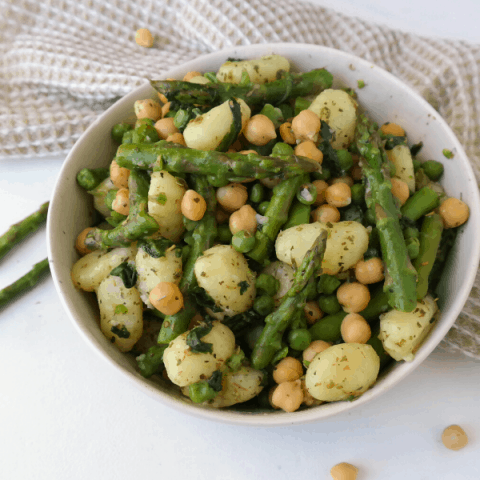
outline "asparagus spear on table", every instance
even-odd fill
[[[416,305],[416,272],[411,264],[399,220],[401,215],[395,203],[391,190],[391,184],[389,180],[388,166],[385,154],[379,146],[380,142],[376,133],[365,116],[361,115],[358,120],[356,131],[356,144],[362,159],[360,164],[367,187],[367,195],[366,199],[367,205],[375,215],[383,256],[386,268],[384,288],[389,296],[389,302],[392,307],[401,311],[412,311]]]
[[[303,74],[293,74],[287,73],[283,78],[261,85],[257,84],[243,85],[228,83],[213,83],[204,85],[181,81],[167,80],[151,81],[152,86],[170,101],[175,100],[182,104],[213,105],[222,103],[232,98],[242,98],[250,107],[265,104],[280,104],[293,97],[304,96],[330,88],[334,79],[331,73],[324,69],[317,69]]]
[[[252,366],[257,369],[265,368],[272,360],[276,352],[281,349],[282,336],[299,310],[303,309],[306,303],[309,290],[307,286],[309,282],[313,282],[316,276],[320,273],[322,262],[326,247],[327,235],[327,231],[322,231],[315,241],[312,247],[305,256],[299,269],[297,270],[293,284],[289,291],[285,295],[278,309],[266,317],[266,324],[254,347],[252,355]]]

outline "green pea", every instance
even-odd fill
[[[251,189],[250,194],[250,201],[253,203],[261,203],[263,200],[265,196],[265,191],[263,185],[259,183],[255,183]]]
[[[113,211],[113,207],[112,205],[114,200],[115,200],[118,190],[119,189],[112,189],[108,191],[105,197],[105,204],[109,210]]]
[[[273,157],[286,155],[289,156],[294,154],[294,150],[289,144],[282,142],[277,142],[274,146],[272,150],[272,154],[271,154]]]
[[[348,151],[344,149],[341,149],[336,151],[337,156],[340,168],[344,172],[350,169],[353,165],[353,160],[351,155]]]
[[[248,232],[243,230],[236,233],[232,238],[231,243],[235,250],[241,253],[245,253],[251,250],[255,245],[255,237]]]
[[[422,166],[422,162],[416,159],[412,159],[412,160],[413,165],[414,169],[415,174]]]
[[[202,403],[215,397],[217,394],[208,384],[206,381],[202,381],[189,385],[188,392],[190,399],[195,403]]]
[[[343,311],[340,311],[334,314],[330,315],[323,318],[314,324],[309,330],[313,340],[322,340],[328,342],[334,342],[341,338],[341,324],[347,313]]]
[[[264,115],[272,121],[276,129],[277,128],[284,122],[284,119],[282,111],[278,108],[270,104],[265,104],[260,113]]]
[[[192,116],[190,111],[185,109],[180,109],[175,115],[174,120],[174,124],[177,129],[182,130],[186,127]]]
[[[112,128],[111,133],[113,140],[120,144],[123,140],[123,135],[127,132],[133,129],[133,126],[125,122],[114,125]]]
[[[136,144],[143,143],[147,143],[149,144],[154,143],[160,140],[158,133],[154,127],[150,125],[146,124],[142,124],[142,125],[135,129],[132,134],[132,143]]]
[[[155,122],[152,119],[148,118],[144,118],[140,119],[137,119],[135,123],[135,127],[133,128],[137,129],[143,125],[145,125],[154,126]]]
[[[338,287],[340,286],[341,282],[339,279],[332,275],[322,274],[319,278],[317,285],[317,291],[322,294],[329,295],[333,294]]]
[[[264,201],[258,205],[257,208],[257,212],[261,215],[265,215],[266,212],[269,206],[269,202],[268,201]]]
[[[310,101],[306,99],[301,97],[297,97],[295,100],[295,105],[294,112],[295,116],[297,115],[302,111],[308,109],[311,104],[311,102]]]
[[[133,143],[132,140],[133,134],[133,130],[128,130],[123,134],[121,143],[124,144],[129,144]]]
[[[283,117],[285,120],[285,121],[293,117],[294,115],[294,111],[292,107],[288,104],[285,103],[278,106],[278,108],[282,111]]]
[[[309,183],[305,183],[297,190],[296,196],[298,201],[305,205],[312,205],[316,201],[317,197],[317,189],[313,184]]]
[[[273,276],[268,274],[262,273],[256,279],[255,285],[257,290],[259,290],[270,296],[274,296],[277,292],[280,287],[280,282]]]
[[[355,221],[361,223],[363,223],[362,222],[364,218],[364,214],[360,206],[356,205],[350,205],[349,207],[340,209],[341,217],[342,221]]]
[[[360,183],[355,183],[351,188],[351,200],[353,204],[363,206],[361,205],[365,205],[365,187],[364,185]]]
[[[275,303],[273,298],[267,295],[262,295],[256,297],[254,301],[253,308],[257,313],[263,316],[266,316],[273,312],[275,307]]]
[[[406,240],[406,245],[409,256],[412,260],[418,257],[420,250],[420,242],[418,238],[413,238],[413,237]]]
[[[221,243],[226,244],[230,244],[233,236],[228,225],[226,224],[222,224],[224,225],[219,225],[217,228],[217,238],[220,242]]]
[[[441,177],[443,175],[444,169],[443,165],[439,162],[434,160],[429,160],[425,162],[424,162],[422,166],[423,169],[426,175],[428,176],[430,180],[434,181],[438,181]]]
[[[307,293],[307,301],[312,301],[316,299],[318,295],[317,290],[317,286],[315,282],[316,281],[311,281],[306,285],[305,290]],[[303,311],[302,310],[302,315],[304,315]]]
[[[312,340],[312,337],[309,331],[306,329],[299,329],[291,330],[288,334],[287,340],[290,347],[295,350],[302,351],[306,349],[310,344]]]
[[[372,226],[376,225],[376,219],[374,214],[370,208],[366,210],[364,216],[364,223],[366,223],[368,225],[372,225]]]
[[[322,180],[326,181],[330,179],[332,175],[330,168],[326,166],[322,166],[321,171],[319,172],[313,172],[313,176],[315,180]]]
[[[335,294],[329,295],[323,295],[319,297],[318,302],[320,309],[325,313],[331,315],[336,313],[341,310],[341,306]]]
[[[405,239],[414,238],[419,238],[419,230],[415,227],[408,227],[403,230],[403,234]]]

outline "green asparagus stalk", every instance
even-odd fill
[[[310,222],[311,206],[303,204],[297,200],[295,200],[292,205],[289,211],[287,220],[283,227],[284,230],[296,226],[306,224]]]
[[[428,291],[428,281],[429,275],[433,267],[439,246],[443,230],[443,223],[440,215],[435,213],[425,217],[423,221],[420,233],[420,249],[419,254],[412,264],[417,271],[418,278],[417,287],[417,299],[420,300],[424,298]]]
[[[49,264],[48,259],[45,259],[33,266],[32,270],[10,285],[1,290],[0,291],[0,309],[13,299],[14,297],[29,289],[34,288],[41,278],[49,269]]]
[[[141,374],[146,378],[150,377],[158,371],[163,362],[163,354],[168,345],[155,345],[150,347],[146,353],[140,355],[136,358],[139,369]]]
[[[440,195],[430,187],[426,186],[419,190],[412,196],[408,199],[401,209],[402,216],[411,220],[415,221],[419,219],[424,215],[430,212],[439,206],[440,202]]]
[[[265,319],[266,324],[260,336],[257,340],[254,347],[252,355],[252,366],[257,369],[265,368],[272,360],[276,352],[282,348],[282,337],[285,331],[294,319],[298,311],[304,308],[307,300],[308,292],[307,284],[313,280],[321,270],[321,266],[326,247],[327,236],[327,232],[323,231],[317,238],[314,244],[305,256],[299,269],[297,270],[293,284],[291,288],[284,297],[278,309],[269,315]]]
[[[195,190],[204,197],[207,204],[207,210],[204,216],[197,224],[193,232],[193,244],[187,260],[184,267],[183,274],[179,287],[184,297],[184,308],[174,315],[166,316],[159,333],[158,340],[158,344],[167,344],[186,331],[191,320],[197,312],[197,307],[193,299],[189,297],[189,292],[197,286],[197,282],[194,271],[195,262],[202,255],[204,251],[211,247],[217,235],[217,230],[215,217],[216,199],[214,190],[208,183],[204,176],[197,176],[195,179]]]
[[[226,153],[214,151],[202,151],[188,148],[169,142],[161,141],[154,144],[133,144],[121,145],[118,149],[115,159],[119,166],[131,169],[152,170],[166,170],[173,173],[186,173],[207,175],[217,180],[221,179],[224,183],[237,182],[253,178],[259,179],[272,177],[284,179],[310,172],[314,172],[320,169],[319,164],[311,159],[294,155],[282,157],[264,157],[254,153],[245,154],[235,153]]]
[[[105,249],[113,247],[121,247],[130,245],[132,242],[152,234],[156,232],[159,227],[157,223],[147,212],[149,181],[149,175],[145,172],[132,170],[128,180],[129,190],[130,209],[126,221],[111,230],[104,230],[96,228],[89,232],[85,241],[86,246],[91,249]]]
[[[212,83],[204,85],[194,83],[172,80],[151,81],[151,85],[160,93],[166,96],[169,101],[175,100],[182,104],[213,105],[222,103],[232,98],[242,98],[250,107],[266,103],[278,105],[284,102],[288,99],[312,94],[331,87],[333,80],[333,75],[324,69],[317,69],[301,74],[287,74],[281,79],[261,85],[257,84],[242,85],[229,83]]]
[[[37,230],[46,219],[49,205],[49,202],[42,204],[38,211],[35,212],[21,221],[11,226],[7,232],[0,236],[0,259],[4,257],[13,247],[24,239],[31,233]]]
[[[362,157],[361,165],[363,174],[366,181],[368,193],[366,197],[367,205],[375,215],[383,256],[386,266],[386,271],[384,287],[389,296],[389,302],[392,307],[402,311],[412,311],[416,305],[416,273],[410,262],[405,242],[399,220],[400,214],[391,192],[391,185],[387,171],[388,167],[385,154],[379,147],[381,143],[373,129],[369,127],[369,120],[362,114],[358,120],[356,132],[356,144],[359,152]]]
[[[268,258],[270,251],[281,228],[287,222],[289,213],[290,207],[298,189],[305,181],[305,176],[297,176],[284,180],[274,188],[272,197],[265,213],[266,221],[257,230],[255,237],[256,242],[254,247],[246,254],[251,258],[260,263],[264,262]]]

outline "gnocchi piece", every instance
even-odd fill
[[[181,211],[181,202],[186,190],[184,182],[166,171],[152,172],[148,196],[148,213],[155,219],[159,225],[159,234],[164,237],[174,242],[179,240],[184,230],[183,219]]]
[[[241,368],[233,372],[224,372],[222,380],[222,389],[216,397],[205,404],[217,408],[222,408],[245,402],[257,396],[263,389],[262,382],[264,375],[261,371],[243,365]]]
[[[105,203],[106,196],[109,191],[116,188],[112,181],[110,177],[109,177],[104,180],[94,189],[89,192],[93,197],[94,208],[104,217],[108,217],[112,214],[109,209]]]
[[[232,316],[244,312],[252,307],[256,292],[255,285],[255,274],[249,270],[247,261],[243,255],[235,250],[231,245],[217,245],[205,251],[202,256],[197,259],[194,269],[196,278],[200,287],[204,288],[207,293],[215,302],[216,306],[220,307],[226,316]]]
[[[278,259],[290,265],[299,266],[308,250],[312,247],[315,240],[323,230],[327,230],[329,235],[322,265],[324,273],[333,275],[347,270],[355,265],[363,256],[368,247],[368,233],[365,227],[358,222],[351,221],[337,222],[330,227],[320,222],[292,227],[282,232],[278,236],[275,244],[276,254]]]
[[[342,90],[328,89],[320,93],[313,101],[309,109],[318,115],[320,119],[328,124],[330,128],[335,131],[335,137],[331,143],[334,149],[342,149],[347,147],[353,141],[356,124],[356,117],[357,103],[349,94]]]
[[[380,367],[380,358],[370,345],[364,344],[349,343],[334,345],[317,354],[308,366],[305,381],[307,390],[315,399],[328,402],[345,400],[351,396],[359,396],[369,388],[376,381]]]
[[[143,305],[138,291],[134,286],[130,289],[126,288],[121,278],[117,276],[110,275],[102,281],[97,291],[97,296],[100,312],[100,327],[103,334],[117,346],[121,352],[127,352],[131,350],[137,341],[141,338],[143,331]]]
[[[392,149],[387,151],[387,157],[395,166],[395,177],[405,182],[408,186],[410,193],[415,193],[415,176],[413,162],[410,150],[407,145],[397,145]]]
[[[402,360],[409,361],[413,360],[417,351],[433,326],[435,319],[435,315],[438,309],[434,300],[429,294],[422,300],[418,301],[415,309],[411,312],[402,312],[395,309],[380,315],[380,332],[378,337],[381,341],[386,352],[393,358],[398,361]]]
[[[240,83],[244,71],[248,73],[251,82],[261,84],[277,80],[282,73],[290,71],[290,63],[286,58],[279,55],[270,55],[257,59],[237,61],[227,61],[220,67],[216,75],[218,80],[225,83],[232,83],[236,84]]]
[[[177,257],[175,249],[166,251],[164,256],[157,258],[151,256],[141,248],[139,248],[135,258],[135,263],[138,276],[136,286],[140,293],[142,300],[149,308],[153,308],[148,297],[153,288],[160,282],[170,282],[178,284],[182,275],[182,258]]]
[[[116,248],[107,253],[101,250],[96,250],[84,256],[75,263],[72,269],[71,275],[74,285],[82,290],[91,292],[96,290],[104,279],[109,275],[111,271],[122,263],[127,261],[131,261],[135,258],[136,250],[135,246],[121,248]]]
[[[286,263],[279,261],[274,261],[264,268],[262,272],[266,274],[271,275],[279,281],[280,286],[276,293],[272,298],[274,299],[276,308],[280,305],[281,301],[284,296],[292,286],[294,281],[295,273],[294,269]]]
[[[235,338],[233,333],[228,327],[217,321],[213,321],[213,326],[210,332],[201,338],[202,343],[203,342],[212,344],[212,353],[200,353],[192,352],[190,347],[187,344],[187,338],[189,331],[184,333],[171,342],[165,351],[163,356],[165,368],[169,379],[175,384],[181,387],[184,387],[210,377],[214,371],[221,369],[225,363],[235,351]]]
[[[231,133],[235,128],[235,124],[237,120],[234,116],[231,106],[232,101],[228,100],[227,101],[190,121],[184,131],[183,134],[186,144],[189,148],[201,150],[205,151],[210,150],[226,150],[226,143],[231,144],[237,138],[231,139]],[[251,115],[251,111],[248,105],[241,99],[237,99],[240,106],[242,131]]]

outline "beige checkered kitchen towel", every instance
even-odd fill
[[[425,96],[448,122],[464,146],[480,180],[480,47],[460,41],[425,38],[388,29],[320,7],[287,0],[0,0],[0,157],[15,155],[38,155],[68,151],[90,123],[114,101],[145,81],[181,63],[205,53],[231,46],[270,42],[302,42],[327,46],[353,53],[388,70]],[[480,358],[480,275],[465,308],[444,342],[444,346],[461,350],[472,357]],[[156,37],[154,48],[144,49],[136,45],[133,34],[140,27],[148,27]]]

